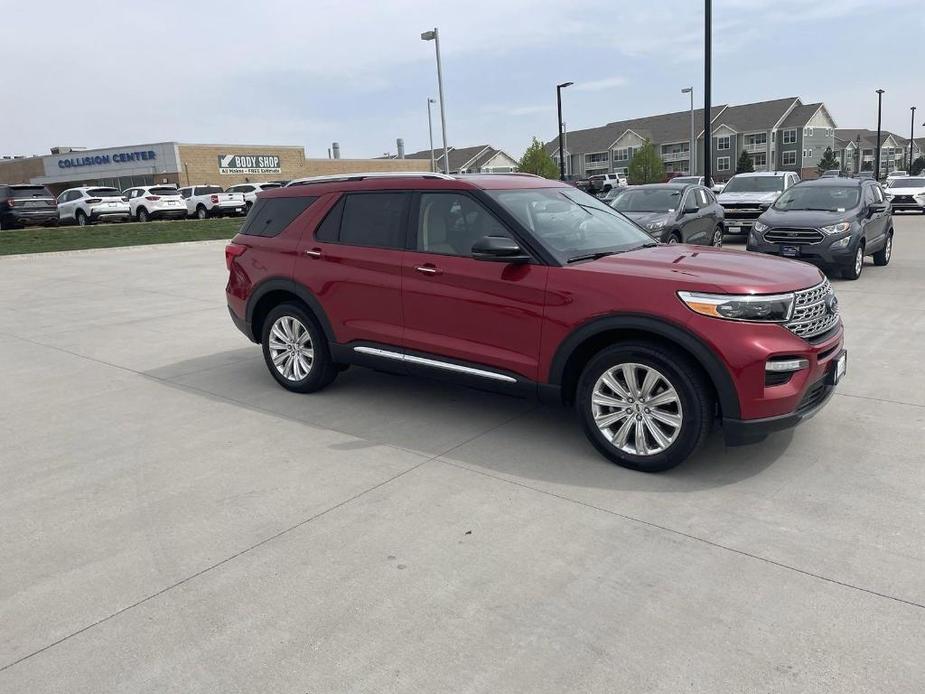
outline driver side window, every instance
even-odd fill
[[[481,204],[467,195],[458,193],[422,193],[420,197],[420,206],[415,249],[420,252],[469,257],[473,244],[484,236],[497,236],[510,237],[509,233],[502,223]]]

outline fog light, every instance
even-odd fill
[[[766,363],[766,372],[793,372],[808,368],[809,364],[808,359],[798,358],[792,359],[780,359],[768,360]]]
[[[849,235],[832,243],[830,246],[830,249],[844,249],[849,245],[851,240],[851,236]]]

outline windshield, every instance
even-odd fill
[[[742,192],[779,192],[783,190],[784,178],[775,176],[743,176],[739,175],[732,178],[727,184],[724,189],[723,193]]]
[[[693,176],[683,176],[679,177],[672,178],[672,183],[682,183],[699,184],[701,177]]]
[[[624,252],[655,244],[649,235],[623,216],[591,196],[572,188],[541,188],[537,189],[491,190],[486,192],[536,237],[560,262],[577,261],[587,256]]]
[[[623,191],[614,201],[610,203],[613,208],[623,212],[670,212],[678,210],[683,190],[671,188],[635,188]]]
[[[282,187],[280,183],[264,183],[266,184],[262,184],[258,185],[258,188],[265,190]]]
[[[810,210],[836,212],[843,212],[857,206],[859,199],[860,186],[844,186],[798,185],[793,187],[780,196],[774,205],[774,209],[791,211],[802,210]]]
[[[49,198],[53,197],[47,189],[43,186],[22,186],[18,187],[10,187],[10,197],[15,198]]]
[[[888,187],[891,189],[902,188],[925,188],[925,178],[910,177],[896,178],[890,182]]]
[[[114,188],[96,188],[87,190],[87,195],[91,197],[123,197],[123,193]]]

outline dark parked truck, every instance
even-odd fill
[[[728,182],[718,197],[718,202],[723,208],[725,216],[726,233],[734,235],[747,235],[758,217],[771,206],[780,194],[800,181],[796,173],[790,172],[754,172],[734,175]]]
[[[751,443],[815,414],[826,404],[846,368],[842,326],[832,288],[817,267],[758,254],[709,247],[661,244],[617,211],[569,185],[528,175],[453,176],[425,174],[354,174],[314,179],[262,193],[237,237],[226,247],[227,299],[232,321],[248,338],[260,344],[269,374],[285,389],[306,394],[324,389],[348,364],[419,375],[575,406],[590,443],[611,461],[636,470],[659,471],[678,465],[699,448],[718,418],[729,444]]]

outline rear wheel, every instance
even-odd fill
[[[845,279],[852,280],[857,280],[860,276],[863,270],[864,246],[863,244],[859,244],[854,256],[853,260],[842,268],[842,274]]]
[[[716,247],[722,247],[723,239],[723,231],[721,226],[717,226],[714,231],[713,236],[711,240],[711,246]]]
[[[331,357],[326,339],[315,321],[300,305],[285,302],[271,310],[264,321],[262,339],[262,346],[265,362],[272,376],[287,390],[303,393],[314,392],[327,386],[337,375],[337,369]]]
[[[875,266],[886,266],[890,261],[892,252],[893,238],[893,231],[890,229],[884,248],[873,254],[873,258]]]
[[[586,366],[579,380],[576,402],[585,432],[591,442],[605,457],[622,466],[639,471],[656,472],[672,468],[685,460],[703,443],[711,426],[714,406],[711,390],[697,366],[682,354],[658,345],[640,342],[616,344],[601,351]]]
[[[209,215],[208,211],[203,205],[199,205],[196,210],[196,217],[201,220],[207,219]]]
[[[89,224],[89,220],[86,214],[81,210],[77,210],[75,214],[75,221],[78,226],[85,226]]]
[[[140,222],[145,222],[149,221],[149,214],[145,207],[140,207],[137,212],[137,220]]]

